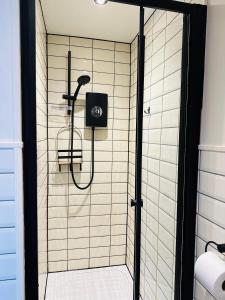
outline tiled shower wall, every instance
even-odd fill
[[[205,242],[212,240],[218,243],[224,243],[225,239],[225,223],[224,219],[225,211],[225,154],[224,147],[217,147],[217,150],[213,149],[203,150],[200,151],[199,176],[198,199],[197,217],[196,238],[196,257],[204,253]],[[195,288],[195,292],[194,299],[199,300],[204,299],[213,300],[215,298],[209,294],[203,286],[196,279]],[[208,249],[215,251],[212,246]]]
[[[130,45],[126,44],[65,36],[48,35],[48,118],[49,150],[49,172],[48,243],[49,272],[125,264],[126,244],[127,204],[128,141],[129,117],[130,55]],[[82,88],[76,103],[75,118],[75,126],[82,132],[83,138],[84,162],[80,173],[78,164],[75,168],[77,181],[83,186],[88,183],[90,177],[91,139],[91,130],[85,127],[84,113],[85,105],[85,93],[88,91],[108,93],[109,97],[109,109],[108,128],[96,129],[95,140],[95,174],[93,184],[85,191],[78,190],[72,182],[67,166],[63,166],[60,173],[58,168],[56,139],[58,131],[69,124],[66,108],[66,101],[62,99],[62,95],[67,93],[67,53],[70,49],[72,53],[72,94],[77,86],[76,80],[80,75],[87,74],[91,77],[91,83]],[[68,150],[69,144],[68,135],[58,144]]]
[[[135,158],[136,144],[135,146],[136,138],[136,105],[137,71],[137,38],[131,43],[131,76],[130,99],[130,119],[129,142],[129,157],[128,180],[128,213],[127,236],[127,249],[126,264],[132,275],[133,273],[134,251],[134,208],[131,207],[130,202],[131,199],[134,199],[135,195]]]
[[[38,0],[36,2],[36,101],[37,105],[36,107],[37,111],[36,115],[37,119],[37,175],[38,219],[38,264],[39,286],[39,299],[44,300],[45,289],[47,274],[47,160],[48,156],[47,149],[47,66],[46,37],[46,32],[40,4]]]
[[[146,46],[145,60],[144,107],[145,112],[150,106],[150,115],[144,113],[143,126],[143,161],[142,184],[142,198],[144,203],[142,215],[142,237],[141,260],[141,295],[143,299],[173,299],[176,227],[177,152],[178,148],[180,91],[181,50],[182,46],[182,16],[168,12],[156,11],[145,26]],[[135,148],[134,144],[135,138],[135,96],[131,101],[130,159],[129,168],[129,197],[134,197],[134,154]],[[129,269],[133,272],[133,227],[134,213],[133,208],[129,208],[128,225],[128,251],[127,262]],[[136,77],[136,71],[137,39],[132,44],[131,56],[132,60],[132,95],[135,95]]]

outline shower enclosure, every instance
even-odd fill
[[[141,1],[129,0],[108,1],[105,5],[97,5],[94,0],[71,1],[59,2],[55,0],[21,0],[23,138],[24,144],[25,247],[26,269],[26,299],[42,300],[69,299],[119,299],[123,300],[154,299],[192,299],[195,237],[195,224],[199,134],[204,71],[204,60],[206,9],[204,5],[192,4],[176,1],[145,0]]]

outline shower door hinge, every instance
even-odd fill
[[[131,207],[137,206],[137,200],[131,199]],[[143,207],[143,201],[141,198],[140,201],[141,207]]]

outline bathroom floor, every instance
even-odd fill
[[[48,279],[46,296],[46,300],[116,300],[133,300],[133,282],[129,272],[125,266],[118,266],[116,267],[111,267],[95,269],[74,271],[51,273],[48,275]]]

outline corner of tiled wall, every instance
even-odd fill
[[[37,129],[37,197],[38,205],[37,209],[38,213],[38,270],[39,292],[39,300],[44,300],[47,276],[47,191],[48,193],[47,184],[47,164],[48,152],[47,129],[47,63],[46,40],[46,30],[40,4],[38,0],[36,2],[36,101],[37,105],[36,107]]]

